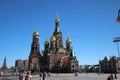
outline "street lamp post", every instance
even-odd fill
[[[114,41],[117,45],[118,55],[120,59],[119,47],[118,42],[120,42],[120,37],[117,37],[113,38],[113,43]]]
[[[119,8],[117,19],[116,18],[117,22],[119,22],[120,24],[120,10]]]

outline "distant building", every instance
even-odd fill
[[[99,64],[95,64],[97,65],[80,65],[80,72],[93,73],[99,73]]]
[[[16,72],[26,70],[28,70],[28,60],[23,60],[19,59],[15,61],[15,68]]]
[[[0,71],[5,72],[9,71],[8,70],[7,63],[6,62],[6,58],[5,56],[2,67],[1,66]]]
[[[100,67],[100,71],[104,73],[120,73],[120,59],[114,56],[112,57],[106,57],[102,60],[99,61]]]

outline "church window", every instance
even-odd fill
[[[36,52],[37,50],[37,44],[36,46]]]

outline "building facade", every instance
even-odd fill
[[[49,43],[48,38],[44,43],[44,50],[41,54],[40,51],[39,38],[39,34],[38,32],[34,32],[33,35],[33,40],[31,45],[31,49],[29,57],[29,66],[28,64],[29,70],[36,71],[34,70],[39,70],[43,71],[43,70],[47,71],[56,72],[70,72],[79,71],[79,63],[75,55],[74,56],[74,52],[71,45],[72,42],[69,37],[66,40],[66,47],[64,47],[63,42],[63,38],[62,33],[59,28],[61,27],[59,25],[60,21],[57,17],[55,20],[55,29],[52,35],[51,36],[50,41]]]
[[[28,70],[28,60],[23,60],[19,59],[15,61],[15,70],[16,72],[20,72],[26,70]]]
[[[61,27],[59,25],[60,21],[57,17],[55,20],[55,29],[53,33],[50,38],[50,41],[48,41],[48,38],[44,43],[44,49],[41,53],[40,51],[39,34],[38,32],[34,32],[32,36],[32,40],[31,49],[29,56],[28,62],[24,63],[26,61],[22,60],[16,60],[15,66],[17,71],[18,68],[18,71],[24,69],[25,67],[22,66],[28,65],[28,67],[26,67],[26,69],[30,70],[32,72],[44,71],[57,72],[72,72],[79,71],[79,63],[75,55],[71,44],[73,42],[71,41],[69,35],[65,42],[66,43],[66,47],[64,47],[63,40],[62,32],[61,32],[59,28]]]
[[[110,57],[106,57],[102,60],[99,61],[100,69],[101,72],[104,73],[120,73],[120,62],[119,58],[118,58],[114,56]]]

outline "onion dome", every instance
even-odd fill
[[[58,13],[56,13],[56,17],[55,22],[58,23],[61,21],[58,19]]]
[[[117,22],[119,22],[120,24],[120,8],[118,12]]]
[[[60,19],[56,18],[55,22],[58,23],[60,22]]]
[[[44,45],[46,45],[50,43],[46,40],[44,43]]]
[[[51,42],[55,42],[56,40],[54,36],[52,36],[50,40]]]
[[[39,33],[37,32],[35,32],[34,31],[33,36],[38,37],[39,37]]]
[[[58,14],[56,14],[55,24],[56,28],[55,27],[55,32],[59,32],[60,31],[59,28],[60,19],[58,18]]]
[[[68,37],[66,41],[67,44],[71,44],[71,41]]]
[[[48,39],[48,37],[46,37],[46,42],[45,40],[44,45],[48,45],[49,44]]]
[[[55,31],[59,32],[59,24],[60,20],[57,18],[56,17],[55,22],[56,26]]]
[[[120,24],[120,16],[117,17],[117,22],[119,22]]]

